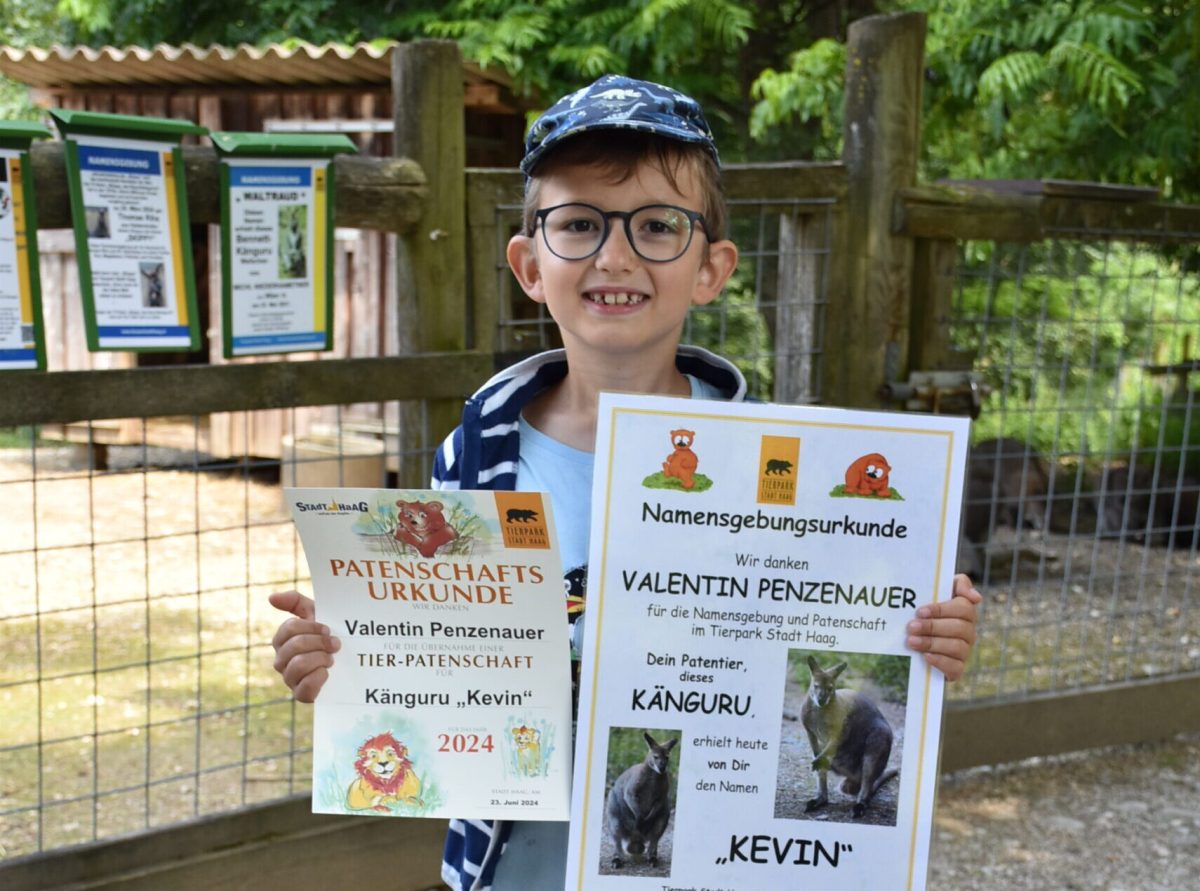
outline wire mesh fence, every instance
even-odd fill
[[[425,430],[415,451],[400,455],[398,430],[382,422],[368,439],[354,409],[382,409],[375,405],[339,408],[331,441],[289,440],[280,457],[265,459],[249,453],[216,457],[201,450],[153,446],[162,419],[138,420],[140,444],[99,446],[93,424],[82,425],[78,444],[41,440],[33,427],[9,435],[0,455],[0,577],[5,579],[5,597],[0,600],[0,709],[0,858],[138,831],[304,791],[310,786],[310,719],[298,710],[273,670],[270,641],[281,617],[266,601],[271,591],[295,588],[311,594],[306,565],[282,498],[281,484],[393,486],[401,460],[418,462],[427,478],[432,456]],[[183,423],[199,445],[206,419],[171,420],[175,440]],[[243,431],[253,428],[252,413],[243,413]]]
[[[1200,614],[1196,609],[1197,501],[1200,494],[1200,420],[1196,413],[1199,366],[1192,354],[1200,334],[1200,285],[1197,247],[1132,242],[1095,230],[1058,233],[1052,240],[1030,244],[963,242],[960,252],[951,338],[959,347],[976,352],[975,368],[989,393],[974,428],[959,566],[980,578],[988,597],[975,667],[953,693],[957,698],[1013,697],[1200,669]]]

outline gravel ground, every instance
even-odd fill
[[[1180,891],[1200,888],[1200,733],[1157,744],[1114,748],[943,775],[939,790],[929,883],[930,889],[1001,889],[1015,891]]]

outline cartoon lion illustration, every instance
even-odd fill
[[[849,466],[845,475],[845,493],[850,494],[888,498],[892,497],[892,490],[889,486],[889,473],[891,469],[885,457],[878,453],[871,453],[860,457]]]
[[[519,772],[528,776],[538,776],[541,768],[540,731],[535,728],[522,725],[511,730],[517,750],[517,764]]]
[[[698,456],[690,449],[695,437],[695,432],[683,429],[670,431],[670,437],[674,450],[662,464],[664,476],[678,478],[684,489],[691,490],[695,484],[694,474],[698,464]]]
[[[347,790],[346,807],[355,810],[373,810],[385,813],[392,806],[402,803],[420,805],[424,803],[420,797],[421,781],[413,770],[406,746],[396,740],[389,731],[366,740],[359,748],[354,766],[358,776]]]
[[[396,528],[394,534],[395,539],[413,546],[425,559],[433,558],[439,547],[458,538],[458,532],[444,519],[442,502],[412,502],[399,500],[395,503],[399,509]]]

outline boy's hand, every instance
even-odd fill
[[[907,643],[910,648],[924,654],[925,660],[944,674],[947,680],[953,681],[962,677],[976,637],[976,606],[982,602],[982,595],[974,587],[968,576],[959,574],[954,577],[952,597],[948,600],[940,601],[920,607],[915,620],[909,622]]]
[[[274,667],[292,691],[296,701],[312,703],[328,677],[328,669],[333,663],[333,654],[340,649],[340,641],[331,635],[329,628],[315,621],[314,601],[296,591],[274,592],[268,598],[271,605],[293,616],[282,623],[272,641],[276,654]]]

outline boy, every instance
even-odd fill
[[[661,85],[610,75],[554,104],[530,129],[521,168],[526,177],[524,228],[508,244],[507,261],[525,293],[547,307],[560,330],[565,349],[536,355],[495,376],[466,403],[461,426],[445,441],[435,458],[435,488],[543,490],[550,493],[567,576],[569,614],[576,651],[582,628],[592,464],[599,392],[607,390],[742,401],[746,382],[734,365],[706,351],[678,344],[688,308],[714,301],[737,265],[738,248],[725,237],[726,222],[716,147],[700,107],[692,99]],[[456,891],[560,891],[565,883],[566,823],[498,823],[455,821],[448,835],[442,877]],[[271,595],[273,605],[294,614],[275,634],[276,667],[301,702],[315,699],[340,644],[313,617],[312,601],[294,592]],[[981,599],[965,576],[957,576],[952,598],[921,608],[909,627],[909,645],[953,680],[961,675],[974,640],[975,606]]]

